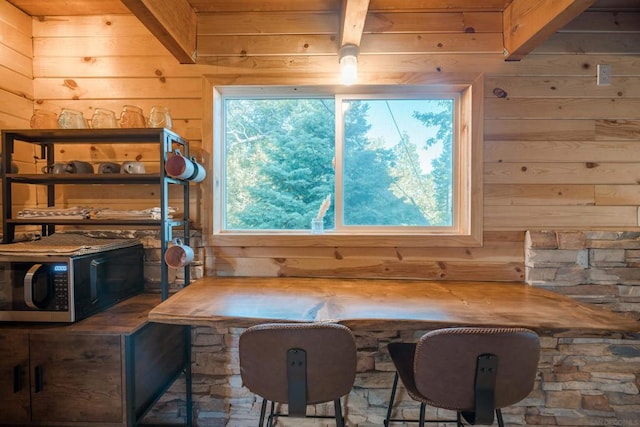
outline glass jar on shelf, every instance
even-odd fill
[[[117,127],[117,120],[116,116],[114,112],[108,109],[100,108],[96,108],[92,117],[91,122],[91,128],[113,128]]]
[[[142,128],[146,127],[145,119],[144,117],[142,108],[132,105],[124,105],[121,113],[120,120],[120,128]]]
[[[156,128],[163,128],[172,129],[172,119],[168,107],[162,106],[153,106],[150,112],[149,117],[149,127]]]
[[[58,124],[60,128],[67,129],[83,129],[87,127],[85,119],[82,112],[73,109],[63,108],[60,115],[58,119]]]
[[[44,110],[37,109],[31,118],[30,123],[31,128],[36,129],[53,129],[58,128],[58,117],[56,113]]]

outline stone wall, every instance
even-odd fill
[[[640,232],[612,231],[527,231],[525,241],[525,263],[527,283],[570,296],[581,301],[600,305],[611,310],[619,312],[636,319],[640,319]]]
[[[542,351],[538,375],[533,392],[519,404],[503,410],[506,426],[640,426],[640,342],[637,337],[611,335],[606,337],[586,338],[555,336],[542,337]],[[226,328],[193,327],[193,393],[196,425],[208,427],[256,427],[261,400],[242,387],[238,362],[238,338],[244,329]],[[352,426],[382,426],[391,389],[394,370],[386,349],[388,343],[394,341],[414,341],[426,331],[420,330],[399,331],[395,330],[375,331],[355,330],[358,350],[358,371],[352,392],[345,399],[347,425]],[[184,422],[184,382],[181,378],[161,400],[144,421],[155,424]],[[401,391],[395,412],[399,416],[416,418],[419,406]],[[277,426],[306,427],[334,426],[331,420],[306,420],[282,418],[278,421]],[[333,414],[332,405],[320,405],[316,408],[309,408],[309,413]],[[439,410],[438,415],[451,417],[450,412]],[[427,413],[428,418],[436,414],[431,407]],[[441,427],[453,425],[440,423]]]

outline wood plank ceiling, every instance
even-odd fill
[[[215,57],[261,55],[336,55],[344,44],[358,45],[361,54],[438,53],[504,53],[504,60],[520,60],[547,38],[591,6],[608,11],[638,9],[638,0],[287,0],[96,0],[7,0],[30,16],[100,15],[132,13],[154,34],[181,63],[208,63]]]

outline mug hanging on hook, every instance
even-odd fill
[[[195,182],[202,182],[206,176],[206,171],[204,166],[195,161],[193,157],[190,159],[185,156],[183,156],[179,150],[175,150],[175,154],[170,156],[165,163],[165,172],[171,177],[182,180],[187,180]]]
[[[172,245],[166,250],[165,255],[165,261],[168,267],[177,268],[183,267],[191,263],[194,259],[194,253],[193,249],[189,246],[183,243],[180,238],[176,238],[172,240]]]

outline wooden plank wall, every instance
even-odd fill
[[[636,13],[622,13],[586,12],[537,49],[521,63],[516,72],[501,72],[487,76],[485,83],[485,225],[488,230],[557,228],[588,230],[605,228],[636,229],[638,225],[638,206],[640,202],[640,44],[640,15]],[[613,72],[612,85],[596,86],[596,64],[611,64]],[[534,68],[528,73],[526,64],[533,64]]]
[[[372,35],[365,32],[360,63],[362,71],[411,72],[423,70],[439,72],[476,71],[485,73],[485,159],[484,247],[480,249],[362,248],[216,248],[216,266],[222,274],[323,275],[428,278],[493,280],[522,279],[522,236],[525,230],[541,228],[572,229],[637,229],[637,207],[640,203],[638,150],[640,146],[640,42],[640,20],[637,13],[609,13],[593,11],[584,14],[519,63],[505,63],[491,53],[468,55],[461,47],[448,55],[419,55],[409,47],[403,56],[375,55],[367,49]],[[596,64],[610,64],[613,69],[613,83],[609,86],[596,86]],[[241,61],[251,60],[254,65],[263,58],[242,59],[226,57],[216,59],[218,64],[240,73]],[[315,65],[332,66],[321,56],[304,58]],[[485,13],[484,27],[478,24],[480,31],[491,33],[492,27]],[[395,30],[370,25],[364,31],[382,32]],[[430,40],[452,40],[447,35],[434,34]],[[293,57],[289,65],[296,67],[298,57]],[[451,23],[450,32],[461,31]],[[384,22],[399,22],[395,17]]]
[[[105,108],[114,111],[118,118],[124,105],[133,105],[141,107],[146,118],[154,105],[168,106],[173,119],[173,130],[190,140],[191,154],[203,162],[201,143],[202,111],[202,70],[181,66],[134,16],[127,14],[112,15],[34,18],[33,42],[35,54],[33,67],[34,77],[35,108],[59,113],[65,107],[83,112],[85,119],[90,120],[96,108]],[[99,187],[100,197],[96,197],[96,187],[66,186],[56,193],[56,206],[89,206],[96,208],[141,209],[159,205],[159,187],[155,185],[133,186],[112,185]],[[91,161],[96,168],[103,161],[125,162],[130,160],[143,161],[148,172],[157,172],[159,167],[159,148],[153,144],[96,145],[56,146],[56,161],[79,159]],[[200,222],[198,189],[194,185],[191,212],[196,223]],[[182,205],[182,190],[171,187],[169,204],[178,208]],[[35,205],[42,206],[47,200],[42,192],[37,195]],[[32,167],[36,173],[42,167],[42,161],[34,160]]]
[[[33,72],[32,27],[31,18],[5,1],[0,1],[0,106],[0,129],[15,127],[28,127],[33,110]]]
[[[0,1],[0,129],[17,128],[28,128],[34,105],[33,72],[32,25],[32,19],[21,11],[4,1]],[[23,147],[14,153],[15,163],[19,170],[25,170],[33,155],[33,151]],[[27,203],[35,197],[35,189],[31,188],[14,194],[19,206]]]
[[[281,275],[426,278],[492,280],[524,280],[523,240],[526,229],[550,228],[601,229],[638,229],[637,207],[640,203],[640,52],[638,14],[587,12],[519,63],[504,63],[499,52],[472,54],[464,51],[464,39],[456,37],[458,49],[446,55],[411,52],[393,56],[373,51],[361,57],[362,72],[446,72],[465,71],[485,73],[485,168],[484,243],[483,248],[392,248],[208,247],[207,274],[236,275]],[[311,55],[281,53],[271,56],[234,55],[205,57],[223,38],[209,35],[198,42],[206,64],[181,65],[130,15],[46,18],[33,21],[33,95],[36,107],[56,111],[64,107],[79,109],[89,118],[94,108],[103,107],[119,112],[124,104],[140,105],[147,113],[153,104],[168,105],[175,120],[175,130],[190,139],[205,163],[210,165],[211,141],[201,141],[210,112],[203,112],[203,75],[229,74],[304,73],[335,66],[335,53]],[[122,159],[136,158],[153,163],[153,153],[135,148],[121,153],[61,153],[69,158],[87,156],[96,160],[109,155]],[[612,65],[613,83],[609,86],[595,86],[595,71],[598,63]],[[194,212],[209,212],[210,197],[198,187],[193,198]],[[128,195],[113,193],[108,203],[116,206],[151,197],[143,194]],[[372,21],[363,43],[391,30]],[[491,34],[494,19],[478,18],[478,27]],[[442,29],[429,40],[448,37],[449,32]],[[479,39],[492,49],[491,35]],[[457,20],[451,32],[465,32]],[[195,224],[204,225],[211,218],[200,216]],[[76,200],[89,201],[91,196],[75,194]]]
[[[33,60],[32,37],[32,21],[30,17],[3,0],[0,4],[0,104],[0,129],[29,127],[29,123],[33,110],[34,91],[33,86]],[[22,167],[24,161],[30,157],[30,150],[16,152],[16,164]]]

